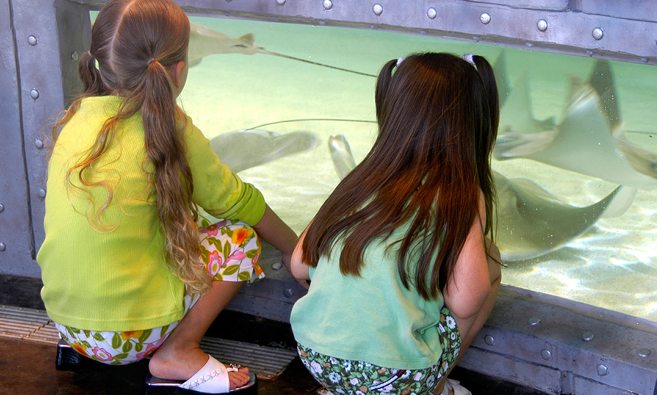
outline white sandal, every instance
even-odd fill
[[[231,390],[228,373],[238,371],[238,367],[227,367],[223,364],[211,356],[209,358],[205,365],[190,378],[186,381],[161,379],[149,374],[146,379],[146,383],[150,390],[159,387],[165,387],[169,388],[176,387],[192,392],[199,393],[224,394],[240,392],[244,390],[254,390],[257,382],[256,376],[252,373],[249,373],[250,381],[244,386]]]
[[[455,380],[447,379],[443,390],[441,395],[450,395],[450,391],[453,391],[453,395],[472,395],[472,393],[464,387],[460,385],[460,382]]]

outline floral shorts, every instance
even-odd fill
[[[443,306],[438,326],[443,353],[440,360],[434,365],[428,368],[411,370],[407,369],[394,369],[378,366],[367,362],[341,359],[321,354],[298,343],[298,351],[302,362],[319,383],[334,394],[361,395],[371,393],[388,393],[406,395],[429,395],[453,365],[459,353],[461,344],[461,338],[454,319],[447,308]]]
[[[201,247],[201,257],[214,281],[254,282],[264,277],[264,273],[258,264],[261,250],[260,240],[254,230],[247,224],[237,221],[222,221],[200,229]],[[81,354],[97,361],[114,365],[123,365],[141,360],[155,352],[180,322],[177,321],[161,327],[134,331],[119,332],[83,330],[55,323],[62,339]],[[185,295],[183,303],[185,315],[200,297],[196,294]]]

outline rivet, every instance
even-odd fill
[[[4,243],[0,243],[0,251],[5,251],[6,249],[6,245]]]
[[[77,52],[73,52],[71,55],[71,59],[74,61],[78,61],[79,59],[79,54]]]
[[[373,7],[373,12],[378,16],[382,14],[383,10],[383,9],[382,5],[377,3]]]
[[[592,340],[594,338],[594,334],[592,332],[586,331],[588,332],[584,332],[581,336],[582,340],[587,342]]]
[[[38,90],[33,88],[30,92],[30,96],[35,100],[38,99],[39,95],[39,94]]]
[[[283,266],[284,265],[280,262],[276,262],[272,264],[272,269],[276,270],[280,270]]]
[[[289,298],[293,296],[294,294],[293,290],[290,288],[286,288],[283,293],[285,297]]]
[[[420,30],[420,34],[422,35],[426,35],[428,34],[427,31],[423,30]]]
[[[43,189],[39,189],[38,194],[39,197],[44,198],[45,198],[46,194],[46,191]]]
[[[323,5],[324,9],[328,10],[332,8],[333,4],[331,0],[324,0],[323,3]]]
[[[494,345],[495,341],[495,339],[490,335],[486,335],[484,338],[485,343],[491,346]]]
[[[648,349],[644,349],[646,348],[638,350],[638,354],[639,356],[644,358],[648,357],[651,351]]]
[[[480,16],[480,20],[482,24],[486,24],[490,23],[491,19],[491,18],[490,14],[486,13],[482,13]]]
[[[542,349],[540,353],[541,357],[545,360],[550,360],[552,355],[550,351],[546,349]]]
[[[586,53],[588,56],[591,56],[595,53],[591,50],[587,50]]]
[[[427,10],[427,16],[431,19],[432,19],[436,18],[437,14],[437,12],[435,8],[431,7]]]
[[[648,63],[648,61],[649,59],[645,57],[642,57],[641,60],[643,63]]]
[[[607,375],[609,373],[608,369],[605,365],[599,364],[597,366],[597,371],[598,375],[603,376]]]
[[[39,149],[40,149],[44,147],[44,144],[42,140],[38,139],[36,139],[35,142],[35,147]]]
[[[284,5],[286,2],[286,0],[276,0],[277,4],[280,5]]]
[[[545,19],[541,19],[537,22],[537,26],[538,30],[543,32],[547,30],[548,26],[548,24],[546,20]]]
[[[28,41],[29,45],[33,46],[37,45],[38,41],[36,37],[37,36],[31,35],[29,36],[28,37]]]
[[[541,320],[540,319],[540,318],[533,317],[528,320],[529,325],[535,326],[539,324]]]
[[[4,211],[4,205],[2,204],[0,204],[0,213]]]
[[[530,42],[528,42],[527,41],[526,46],[531,48],[532,46],[533,48],[534,44]]]
[[[481,37],[477,36],[473,36],[473,40],[477,41],[478,43],[481,39]]]
[[[604,34],[602,28],[597,27],[595,28],[594,28],[592,32],[592,37],[593,35],[594,39],[599,40],[603,38]]]

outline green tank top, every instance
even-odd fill
[[[403,369],[423,369],[434,365],[442,355],[438,325],[444,300],[440,293],[436,300],[425,301],[413,287],[409,290],[402,285],[396,263],[397,244],[387,252],[386,247],[393,241],[403,237],[407,230],[404,226],[394,232],[385,242],[382,238],[371,243],[365,251],[361,276],[343,276],[339,269],[339,259],[342,243],[337,241],[329,259],[324,256],[320,259],[316,268],[310,268],[311,284],[308,294],[299,299],[293,307],[291,315],[292,328],[297,342],[320,353],[338,358],[362,361],[390,368]]]

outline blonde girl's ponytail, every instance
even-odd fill
[[[192,174],[186,159],[186,149],[183,132],[177,125],[177,108],[172,88],[172,82],[167,71],[160,62],[154,59],[148,62],[143,87],[143,96],[141,108],[145,134],[145,147],[148,158],[155,168],[152,181],[157,193],[157,206],[166,241],[168,262],[171,268],[186,285],[188,292],[203,293],[210,288],[211,280],[204,265],[201,264],[198,234],[196,222],[198,214],[196,206],[192,199],[193,189]]]

